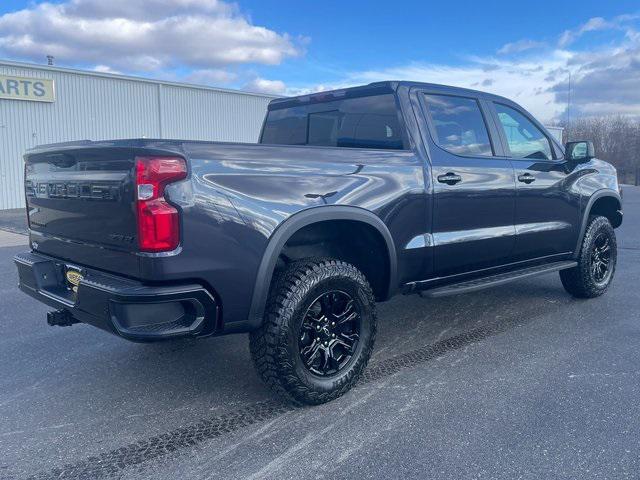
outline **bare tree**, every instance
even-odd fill
[[[592,140],[598,157],[613,164],[618,170],[620,181],[640,185],[640,121],[626,116],[620,116],[592,117],[578,118],[565,128],[565,141]]]

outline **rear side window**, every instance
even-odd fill
[[[268,112],[261,140],[262,144],[307,145],[358,148],[389,149],[405,149],[404,133],[393,94],[379,95],[346,99],[299,106],[275,109]]]
[[[294,107],[285,109],[272,111],[268,112],[268,116],[264,128],[262,139],[262,143],[293,145],[305,145],[307,141],[307,117],[308,113],[305,107]]]
[[[341,111],[335,110],[334,111],[313,113],[308,113],[308,140],[307,144],[321,146],[337,146],[342,117]]]
[[[492,156],[493,152],[486,125],[477,100],[470,98],[443,95],[425,94],[428,112],[435,131],[435,141],[437,145],[446,150],[457,155],[474,156]]]
[[[515,158],[521,158],[551,160],[554,158],[549,140],[543,132],[529,119],[517,110],[502,104],[495,103],[495,107],[502,127],[506,137],[511,156]]]

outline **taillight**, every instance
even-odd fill
[[[177,248],[180,242],[180,230],[179,213],[176,208],[167,202],[164,197],[165,187],[169,184],[183,179],[188,175],[185,160],[177,157],[136,157],[136,186],[138,233],[140,250],[147,252],[171,251]]]

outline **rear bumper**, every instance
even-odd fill
[[[77,320],[97,327],[133,341],[154,341],[177,337],[206,335],[218,330],[219,305],[209,291],[200,284],[149,286],[130,279],[109,274],[93,269],[76,266],[55,258],[27,251],[14,257],[19,275],[19,286],[22,291],[53,308],[66,310]],[[80,273],[82,277],[75,292],[64,276],[69,266]]]

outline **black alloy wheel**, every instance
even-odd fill
[[[612,250],[610,238],[606,233],[599,233],[594,241],[591,257],[591,261],[590,272],[594,281],[599,284],[605,283],[610,275],[612,268]]]
[[[343,291],[334,290],[322,294],[312,303],[305,313],[300,330],[299,343],[299,351],[302,362],[311,373],[323,377],[334,375],[343,369],[351,360],[357,348],[360,332],[360,314],[351,296]]]

